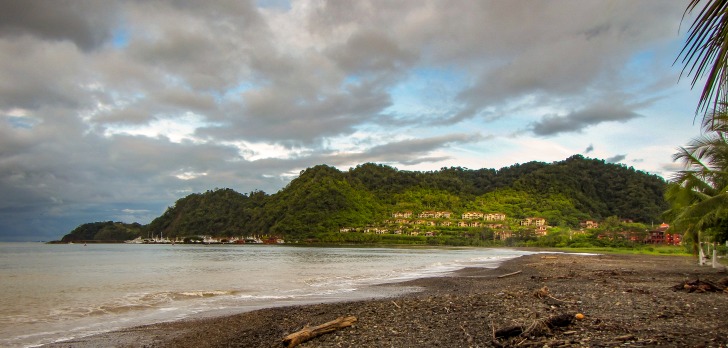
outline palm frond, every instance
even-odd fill
[[[699,13],[690,27],[687,40],[676,61],[682,57],[683,68],[682,74],[692,75],[692,86],[695,87],[699,80],[708,75],[695,113],[704,112],[704,120],[710,109],[717,109],[719,103],[727,101],[726,90],[728,83],[728,0],[709,0]],[[686,9],[684,16],[694,11],[702,0],[691,0]]]

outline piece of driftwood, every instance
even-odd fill
[[[353,325],[358,319],[354,316],[348,316],[346,317],[340,317],[336,319],[314,327],[305,326],[304,328],[296,332],[290,334],[283,338],[283,344],[290,348],[298,345],[311,339],[330,332]]]
[[[710,281],[697,279],[693,281],[686,281],[677,285],[673,286],[673,290],[678,291],[685,291],[690,293],[697,292],[695,293],[712,292],[719,292],[723,291],[728,292],[728,288],[720,283],[721,282],[715,283]]]
[[[495,338],[508,338],[518,336],[524,334],[538,334],[547,330],[542,329],[552,329],[558,327],[565,327],[571,324],[575,317],[575,313],[564,313],[547,318],[542,320],[538,320],[529,326],[521,325],[511,326],[496,330],[494,334]]]
[[[534,295],[535,296],[540,299],[544,299],[548,298],[559,302],[567,303],[571,303],[573,304],[578,302],[568,301],[556,298],[550,294],[548,287],[544,286],[535,292]]]
[[[521,273],[522,271],[523,270],[518,270],[520,271],[516,271],[511,273],[504,274],[497,277],[498,278],[504,278],[510,276],[516,275]]]

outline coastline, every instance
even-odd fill
[[[690,257],[631,255],[588,255],[548,253],[523,256],[506,261],[495,269],[467,268],[442,277],[426,278],[379,286],[386,287],[421,287],[422,291],[388,298],[268,308],[232,315],[196,318],[137,327],[50,344],[43,347],[279,347],[283,337],[308,325],[314,326],[344,316],[354,315],[359,319],[354,326],[315,338],[299,347],[382,346],[412,347],[431,346],[451,347],[532,346],[613,346],[627,344],[634,346],[658,345],[724,347],[728,345],[728,323],[724,314],[728,306],[728,293],[691,293],[673,290],[673,286],[695,278],[717,281],[728,276],[725,271],[699,266]],[[553,328],[514,337],[494,339],[493,332],[500,328],[517,325],[528,326],[558,314],[578,313],[585,315],[584,320],[575,320],[564,327]],[[498,278],[503,275],[519,271],[516,275]]]

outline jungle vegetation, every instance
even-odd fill
[[[576,244],[584,246],[604,243],[592,235],[575,237],[573,233],[585,219],[616,221],[613,230],[634,230],[643,233],[654,223],[659,224],[661,213],[669,207],[663,197],[667,184],[662,178],[622,165],[576,155],[565,160],[551,163],[530,162],[497,169],[472,169],[453,167],[428,172],[399,170],[382,164],[365,163],[344,171],[325,165],[318,165],[302,171],[299,176],[274,195],[257,190],[246,194],[227,188],[192,194],[178,200],[160,216],[147,225],[131,225],[108,222],[81,225],[63,238],[72,240],[109,238],[112,229],[118,238],[161,235],[172,238],[206,235],[217,237],[230,237],[254,235],[279,237],[291,242],[486,245],[494,243],[493,231],[486,227],[465,230],[453,227],[437,228],[436,238],[420,235],[379,235],[363,233],[339,234],[340,228],[362,229],[383,224],[397,211],[448,211],[458,217],[465,211],[497,212],[506,214],[515,234],[506,244],[549,246]],[[518,221],[527,217],[543,217],[553,229],[549,238],[535,238],[532,232],[518,228]]]

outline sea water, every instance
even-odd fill
[[[373,285],[441,275],[466,267],[496,267],[505,260],[529,253],[510,249],[406,247],[398,248],[372,247],[308,247],[277,245],[202,245],[76,244],[0,243],[0,347],[34,346],[134,326],[197,316],[239,312],[273,306],[389,296],[393,291]]]

